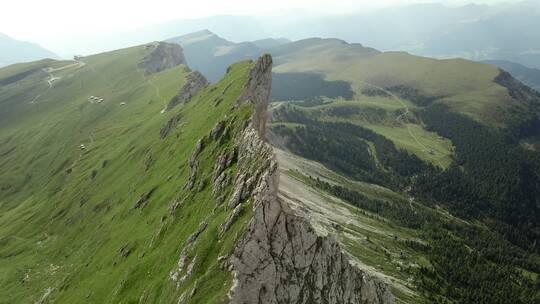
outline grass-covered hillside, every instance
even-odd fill
[[[382,52],[356,44],[350,44],[340,40],[312,38],[281,45],[270,50],[275,58],[273,98],[279,101],[304,101],[303,106],[313,107],[307,111],[322,119],[336,121],[347,121],[372,130],[390,139],[398,146],[421,158],[441,167],[448,166],[453,155],[452,144],[440,134],[436,134],[421,120],[421,112],[428,107],[439,105],[489,127],[513,130],[516,126],[530,124],[538,114],[538,106],[529,102],[538,96],[515,80],[510,80],[496,66],[459,59],[440,60],[415,56],[400,52]]]
[[[373,95],[378,88],[390,89],[395,93],[414,95],[417,104],[422,105],[436,101],[446,104],[455,110],[487,123],[496,123],[498,119],[497,114],[508,106],[512,101],[505,88],[493,82],[500,72],[495,66],[460,59],[440,60],[415,56],[400,52],[378,52],[372,49],[334,39],[308,39],[281,46],[272,51],[276,59],[275,73],[320,73],[328,81],[340,80],[350,82],[352,89],[359,95]]]
[[[10,66],[0,71],[0,303],[177,303],[181,297],[188,303],[223,303],[233,278],[218,262],[218,257],[229,254],[238,231],[246,220],[247,211],[224,233],[220,233],[220,225],[231,212],[226,207],[217,205],[209,184],[216,156],[233,148],[229,142],[250,116],[251,108],[230,109],[242,92],[252,63],[245,62],[234,65],[223,80],[205,88],[188,103],[163,111],[183,85],[189,70],[182,62],[167,58],[175,49],[164,43],[155,43],[82,58],[77,61],[57,61],[49,60]],[[198,151],[197,185],[189,185],[190,169],[189,160],[199,140],[204,137],[204,147]],[[228,136],[213,140],[208,135],[219,121],[228,129]],[[232,174],[236,169],[234,162],[226,169]],[[230,189],[225,187],[220,194],[228,196]],[[189,269],[178,260],[189,261]]]

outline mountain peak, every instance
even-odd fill
[[[214,35],[216,34],[211,31],[207,29],[203,29],[203,30],[195,32],[194,34],[201,34]]]
[[[203,29],[205,30],[202,30],[190,33],[173,38],[169,39],[170,40],[177,40],[181,42],[186,42],[191,40],[200,39],[205,39],[213,37],[219,37],[214,33],[207,29]]]
[[[31,42],[21,41],[13,38],[3,33],[0,33],[0,48],[2,51],[0,54],[0,66],[16,63],[32,61],[47,58],[58,58],[58,56],[52,52],[43,48],[37,44]]]

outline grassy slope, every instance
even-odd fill
[[[319,72],[324,74],[328,80],[342,80],[351,82],[354,90],[358,93],[364,88],[368,88],[372,85],[383,87],[398,85],[405,85],[416,88],[423,94],[429,96],[446,97],[442,100],[458,111],[468,114],[480,120],[492,123],[495,107],[503,106],[511,100],[505,89],[494,83],[493,79],[499,74],[498,69],[494,66],[460,59],[440,60],[415,56],[399,52],[387,52],[383,53],[371,52],[367,49],[333,40],[328,41],[323,40],[308,48],[296,50],[277,57],[276,61],[281,64],[275,68],[275,72]]]
[[[242,227],[240,219],[222,241],[217,241],[217,230],[228,212],[223,208],[217,208],[208,186],[196,193],[184,190],[189,172],[187,161],[198,139],[207,134],[217,121],[222,120],[242,90],[250,63],[237,64],[224,81],[207,89],[189,104],[160,115],[164,103],[177,93],[186,73],[182,65],[147,77],[135,66],[149,51],[142,46],[84,58],[85,65],[54,72],[55,77],[63,77],[47,90],[46,74],[40,70],[26,78],[1,89],[0,94],[1,114],[0,143],[0,286],[0,303],[31,303],[44,299],[67,303],[162,302],[176,302],[179,294],[199,284],[198,292],[192,298],[193,303],[220,302],[229,288],[230,277],[216,262],[218,256],[230,250],[235,233]],[[204,219],[210,223],[193,250],[198,254],[193,276],[177,291],[169,279],[169,273],[176,265],[182,246]],[[199,157],[201,165],[199,171],[202,176],[210,175],[217,145],[212,142]],[[159,130],[172,116],[181,114],[181,124],[163,140],[159,138]],[[245,109],[228,115],[231,125],[238,125],[249,116],[250,110]],[[155,188],[147,206],[141,209],[133,209],[139,196]],[[184,198],[184,205],[173,218],[167,211],[172,202]],[[86,99],[91,95],[104,97],[103,104],[91,103]],[[36,67],[67,65],[59,62],[38,62]],[[120,256],[118,252],[123,246],[131,251],[127,257]],[[224,100],[215,107],[212,101],[223,94]],[[86,144],[86,151],[79,150],[80,144]],[[0,76],[14,71],[0,70]],[[41,93],[35,104],[28,103]],[[222,89],[232,82],[226,93]]]
[[[396,147],[407,151],[417,156],[423,160],[444,168],[448,167],[452,161],[453,153],[453,148],[450,140],[440,137],[436,133],[428,131],[419,123],[412,118],[406,125],[402,120],[397,120],[398,116],[404,112],[402,104],[388,98],[360,96],[351,101],[341,100],[330,100],[322,105],[311,107],[303,107],[299,105],[293,106],[298,110],[305,112],[311,117],[317,120],[340,122],[347,122],[367,128],[386,137],[394,143]],[[406,100],[402,100],[411,110],[416,107]],[[275,122],[281,124],[285,122]]]
[[[362,108],[379,108],[388,112],[388,116],[396,117],[405,111],[405,103],[410,111],[406,118],[407,123],[388,120],[373,122],[369,116],[347,118],[346,120],[364,126],[389,138],[399,147],[405,149],[423,159],[444,167],[448,166],[451,161],[452,152],[451,143],[445,139],[440,139],[438,135],[427,131],[415,113],[422,108],[404,100],[398,101],[393,98],[378,97],[374,98],[361,94],[365,89],[384,88],[400,85],[416,89],[421,96],[435,97],[455,111],[465,114],[489,125],[502,126],[501,115],[505,115],[509,106],[519,104],[508,95],[506,89],[492,81],[500,71],[494,66],[459,59],[439,60],[414,56],[399,52],[386,52],[382,53],[354,44],[349,44],[333,39],[308,39],[283,46],[275,50],[276,64],[275,73],[320,73],[329,81],[341,80],[349,82],[355,94],[353,105]],[[344,119],[339,115],[334,115],[333,119]],[[340,106],[336,104],[327,106]]]

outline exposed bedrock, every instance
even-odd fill
[[[272,58],[268,55],[263,55],[257,62],[252,70],[244,93],[238,103],[252,102],[255,110],[250,125],[244,130],[240,140],[238,152],[239,163],[251,163],[256,159],[259,165],[252,174],[244,172],[235,183],[240,189],[241,197],[248,188],[247,199],[252,200],[253,216],[247,227],[243,238],[239,243],[229,261],[234,277],[234,282],[229,294],[232,303],[323,303],[327,304],[378,303],[394,303],[394,298],[386,284],[354,265],[351,257],[344,253],[339,243],[333,236],[319,236],[309,222],[296,214],[287,204],[278,197],[279,177],[278,165],[272,149],[263,139],[266,131],[266,110],[270,95]],[[253,175],[257,179],[253,183]]]

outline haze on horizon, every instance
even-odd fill
[[[49,1],[22,0],[6,2],[2,6],[4,13],[0,21],[0,32],[19,40],[35,42],[62,55],[79,52],[89,52],[91,48],[85,49],[84,44],[100,39],[104,40],[124,32],[133,31],[144,27],[161,24],[172,20],[201,18],[220,15],[257,16],[282,15],[291,18],[305,17],[306,15],[321,16],[331,14],[344,14],[371,10],[379,8],[420,3],[438,3],[450,6],[459,6],[469,4],[489,4],[522,2],[518,0],[384,0],[375,2],[368,0],[277,0],[262,5],[246,0],[223,1],[211,0],[201,0],[189,3],[172,0],[136,1],[123,0],[111,1],[104,0],[84,1],[54,0]]]

